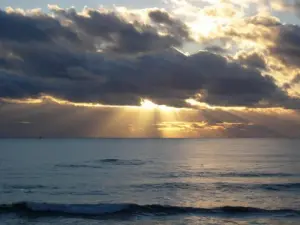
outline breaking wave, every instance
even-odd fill
[[[18,202],[16,203],[0,205],[0,214],[7,213],[25,214],[37,216],[72,216],[79,217],[81,216],[86,217],[91,216],[95,217],[100,216],[113,216],[114,219],[117,215],[123,216],[144,215],[163,216],[181,214],[192,214],[207,215],[205,214],[221,216],[236,215],[247,215],[272,214],[286,216],[300,216],[300,211],[292,209],[267,209],[255,208],[240,206],[228,206],[212,208],[203,208],[187,207],[163,205],[151,205],[125,204],[57,204],[47,203],[25,202]]]

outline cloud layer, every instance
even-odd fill
[[[178,106],[186,106],[186,99],[191,98],[211,105],[226,106],[271,107],[300,108],[300,102],[297,95],[290,93],[299,84],[300,26],[281,23],[279,19],[269,15],[248,16],[242,11],[236,11],[232,4],[223,2],[223,10],[214,5],[199,10],[206,19],[217,19],[222,25],[208,33],[201,33],[201,25],[207,31],[207,23],[199,23],[199,29],[193,29],[194,25],[187,16],[186,20],[176,10],[171,12],[161,9],[132,10],[124,9],[85,9],[79,12],[74,9],[63,9],[56,6],[48,6],[52,14],[46,14],[39,10],[24,11],[11,9],[0,11],[0,98],[37,98],[44,94],[76,102],[97,102],[110,105],[137,105],[141,98],[148,98],[159,104]],[[174,48],[182,48],[187,42],[204,46],[205,50],[189,56],[182,54]],[[285,10],[297,10],[298,5],[285,7]],[[288,81],[283,82],[281,77],[286,76]],[[223,15],[224,11],[232,13],[229,15]],[[227,11],[225,7],[231,7],[232,11]],[[278,4],[284,5],[284,1],[278,1]],[[232,48],[223,47],[224,43]],[[236,48],[235,56],[231,51]],[[253,47],[247,49],[247,44]]]

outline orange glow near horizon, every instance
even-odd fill
[[[89,136],[102,137],[107,133],[115,136],[130,137],[148,137],[152,136],[164,138],[197,137],[221,137],[226,136],[226,130],[232,127],[245,124],[245,126],[252,127],[257,124],[262,126],[277,133],[284,134],[275,124],[266,121],[268,117],[273,120],[280,117],[285,121],[290,118],[296,121],[299,119],[298,115],[294,110],[281,108],[275,108],[227,107],[210,105],[204,102],[200,102],[195,99],[187,99],[186,102],[191,108],[177,108],[170,106],[157,104],[149,99],[141,99],[139,105],[132,106],[105,105],[98,103],[87,103],[73,102],[53,97],[53,96],[44,95],[38,98],[16,99],[0,99],[3,103],[10,103],[22,107],[27,105],[35,110],[30,112],[37,115],[46,110],[50,110],[50,115],[55,108],[65,107],[75,107],[74,110],[69,108],[64,108],[69,112],[68,116],[61,117],[57,116],[53,117],[55,123],[64,124],[72,124],[76,122],[88,125],[85,131]],[[103,108],[106,116],[104,124],[102,115],[100,114]],[[221,121],[217,123],[210,123],[210,121]],[[236,123],[234,117],[239,121],[245,121]],[[21,121],[31,121],[26,118]],[[280,127],[284,127],[283,121]]]
[[[218,106],[210,105],[204,102],[200,102],[194,99],[190,98],[191,99],[186,99],[186,103],[199,110],[203,109],[216,110],[228,111],[235,112],[239,111],[250,112],[264,113],[265,114],[275,113],[280,114],[291,113],[295,110],[288,109],[281,107],[253,107],[233,106]]]
[[[39,104],[52,103],[60,105],[73,106],[77,107],[98,108],[134,108],[139,109],[141,108],[147,110],[157,110],[168,111],[185,110],[189,110],[189,108],[178,108],[170,106],[164,105],[160,105],[156,104],[150,100],[148,99],[141,99],[140,104],[141,105],[111,105],[98,103],[80,102],[73,102],[71,101],[58,98],[48,95],[42,95],[38,98],[30,98],[16,99],[4,98],[0,98],[0,101],[2,101],[6,103],[19,104]]]
[[[142,98],[139,105],[110,105],[98,103],[84,102],[74,102],[58,98],[48,95],[42,95],[38,98],[11,99],[9,98],[0,98],[0,102],[1,101],[5,103],[20,104],[30,104],[34,105],[50,103],[65,106],[83,107],[92,108],[122,108],[135,109],[140,110],[140,109],[149,111],[154,110],[167,112],[184,111],[198,111],[204,109],[214,110],[231,111],[243,111],[264,113],[268,114],[271,113],[275,113],[279,114],[286,113],[290,113],[294,111],[294,110],[281,107],[254,107],[232,106],[216,106],[208,104],[204,102],[200,102],[192,98],[186,99],[185,103],[191,107],[180,108],[171,106],[163,105],[159,105],[148,99],[144,99]]]

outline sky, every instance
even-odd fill
[[[144,0],[140,1],[128,0],[113,0],[115,1],[107,0],[84,0],[86,1],[78,0],[56,0],[52,1],[44,0],[32,0],[28,1],[18,0],[1,0],[1,7],[4,8],[9,7],[26,9],[39,8],[44,9],[42,10],[47,11],[47,5],[49,4],[53,4],[58,5],[61,7],[67,8],[74,7],[80,10],[86,6],[88,7],[95,8],[102,6],[110,7],[114,5],[120,6],[124,6],[132,8],[136,8],[157,7],[162,7],[166,5],[165,3],[159,0]]]
[[[244,138],[252,137],[273,138],[300,138],[300,2],[292,0],[153,0],[135,1],[131,0],[99,1],[94,0],[78,1],[35,1],[1,0],[0,9],[0,138],[28,138],[32,137],[67,138],[80,138],[84,137],[103,138]]]

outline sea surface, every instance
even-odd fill
[[[300,140],[276,139],[204,139],[196,140],[180,139],[176,140],[148,139],[29,139],[2,139],[0,143],[0,224],[14,225],[21,224],[45,225],[52,224],[69,224],[76,225],[95,224],[120,225],[139,224],[143,225],[152,224],[199,224],[206,225],[219,224],[223,225],[232,224],[254,225],[263,224],[300,224]]]

